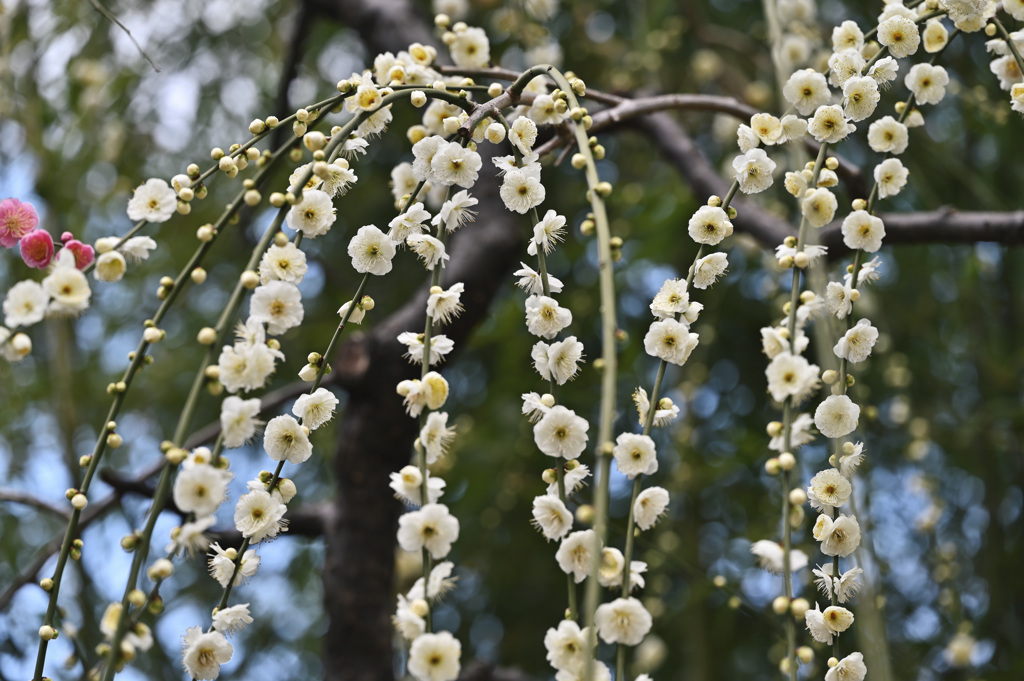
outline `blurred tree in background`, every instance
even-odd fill
[[[326,97],[339,80],[416,41],[440,45],[431,14],[442,10],[489,31],[493,63],[516,71],[539,61],[565,65],[596,90],[623,95],[697,93],[735,98],[733,113],[785,110],[771,48],[777,13],[815,5],[781,0],[440,2],[369,0],[112,2],[108,6],[150,59],[89,3],[6,2],[0,11],[0,194],[34,202],[49,233],[69,231],[85,242],[127,231],[126,198],[147,177],[171,177],[215,148],[244,140],[249,121]],[[930,110],[903,160],[912,173],[909,188],[884,207],[893,214],[881,278],[862,303],[883,335],[855,390],[868,409],[860,425],[869,458],[857,491],[871,586],[855,607],[866,657],[875,654],[872,679],[1019,679],[1024,675],[1024,588],[1015,578],[1022,560],[1024,397],[1024,216],[1022,208],[1024,121],[1010,111],[977,33],[954,41],[943,56],[954,95]],[[643,599],[656,621],[633,666],[659,679],[773,679],[785,646],[770,604],[781,582],[756,567],[749,542],[777,534],[777,480],[764,472],[767,422],[778,416],[766,393],[759,329],[776,318],[788,294],[773,253],[795,203],[775,190],[741,212],[729,248],[730,273],[704,299],[700,345],[683,371],[669,372],[667,390],[684,416],[658,437],[662,467],[654,479],[674,495],[669,518],[638,539],[637,557],[650,565]],[[383,506],[388,474],[406,462],[414,435],[392,386],[409,375],[393,337],[422,313],[423,274],[406,269],[371,291],[378,308],[342,345],[327,383],[347,396],[336,420],[313,436],[316,455],[293,475],[301,495],[288,534],[262,550],[261,573],[244,591],[257,619],[240,637],[225,677],[243,679],[379,678],[403,667],[388,617],[420,569],[393,548],[398,502]],[[460,581],[434,617],[463,641],[463,672],[476,678],[551,678],[541,639],[564,610],[564,578],[529,519],[542,468],[518,395],[537,389],[527,342],[507,343],[521,331],[522,309],[511,279],[529,237],[528,226],[504,212],[456,239],[451,262],[477,263],[481,295],[454,334],[466,340],[445,367],[460,436],[445,463],[446,502],[463,523],[453,555]],[[95,286],[93,310],[81,319],[48,320],[33,333],[35,352],[20,365],[0,364],[0,458],[5,502],[0,513],[0,680],[30,677],[46,597],[34,584],[48,573],[66,522],[63,490],[79,482],[78,456],[89,450],[106,415],[105,387],[123,370],[162,277],[177,272],[194,246],[194,226],[214,219],[230,195],[214,184],[209,198],[159,228],[159,249],[120,286]],[[684,276],[697,248],[685,237],[686,221],[708,194],[728,188],[707,184],[733,158],[737,118],[724,111],[690,110],[634,119],[601,132],[613,233],[626,242],[615,272],[621,329],[618,431],[635,423],[626,396],[652,380],[654,366],[640,348],[651,298],[666,278]],[[111,549],[143,519],[154,482],[144,476],[171,430],[203,349],[191,339],[223,307],[240,268],[271,217],[256,207],[218,245],[205,285],[185,290],[185,301],[163,326],[168,337],[118,423],[127,445],[110,454],[92,499],[117,499],[82,535],[86,547],[62,595],[63,620],[79,627],[80,653],[93,660],[103,604],[119,599],[128,560]],[[318,239],[304,287],[305,335],[278,370],[269,396],[295,396],[305,351],[322,350],[358,280],[347,268],[346,239]],[[161,591],[167,607],[153,626],[158,644],[123,671],[123,679],[181,679],[178,639],[219,597],[202,560],[183,562]],[[338,230],[385,222],[394,211],[387,183],[391,167],[410,156],[405,138],[393,133],[372,144],[340,213]],[[577,229],[548,265],[567,285],[564,301],[580,319],[597,319],[596,246]],[[545,167],[548,197],[575,229],[586,216],[583,178],[566,164]],[[822,1],[810,21],[826,29],[848,17],[870,26],[882,4]],[[266,463],[257,445],[232,455],[233,498]],[[563,394],[568,403],[591,404],[600,380],[591,363]],[[66,636],[52,643],[48,675],[81,679],[84,666],[59,667],[74,650]],[[612,479],[612,530],[621,537],[630,487],[620,475]],[[823,442],[801,449],[802,481],[829,458]],[[841,149],[853,168],[869,175],[866,144]],[[181,517],[165,513],[154,536],[155,549]],[[207,396],[195,425],[217,421],[217,402]],[[597,357],[597,321],[577,332]],[[1001,214],[988,225],[956,219],[978,211]],[[395,131],[419,122],[409,111],[396,109]],[[843,243],[826,229],[822,235],[838,262]],[[24,276],[4,266],[0,291]],[[239,542],[223,512],[222,543]],[[822,676],[827,652],[821,650],[811,678]],[[806,522],[797,541],[811,542]]]

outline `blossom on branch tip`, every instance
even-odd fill
[[[546,380],[554,380],[557,384],[561,385],[574,378],[578,371],[584,347],[574,336],[570,336],[561,341],[549,344],[542,341],[537,342],[533,347],[531,354],[536,371]]]
[[[261,409],[261,402],[259,398],[245,400],[233,395],[224,399],[221,406],[220,422],[223,435],[223,444],[225,448],[235,448],[240,447],[253,438],[259,427],[263,425],[257,418]]]
[[[573,517],[564,504],[557,496],[544,495],[533,498],[533,524],[540,530],[547,540],[559,540],[571,530],[573,522]]]
[[[445,630],[439,633],[425,633],[417,637],[413,642],[409,652],[408,669],[417,681],[453,681],[458,677],[460,670],[461,642]]]
[[[633,505],[634,521],[640,530],[645,531],[654,526],[659,518],[666,513],[670,499],[668,491],[658,486],[652,486],[641,491]]]
[[[217,679],[220,672],[220,666],[231,660],[233,653],[233,647],[219,631],[212,631],[204,634],[199,626],[188,628],[182,640],[182,664],[187,674],[197,681],[203,681]]]
[[[652,625],[652,619],[650,614],[637,598],[619,598],[609,603],[604,603],[598,607],[594,617],[594,623],[601,640],[607,643],[617,643],[633,646],[639,644],[650,630]]]
[[[417,510],[404,513],[399,519],[398,539],[400,546],[405,550],[411,552],[426,548],[434,560],[444,558],[449,553],[452,544],[458,539],[460,527],[458,519],[450,514],[447,506],[435,503],[428,503]]]
[[[769,540],[760,540],[752,543],[750,550],[752,554],[758,557],[760,567],[774,574],[783,574],[785,567],[784,561],[785,557],[784,547],[777,542]],[[806,567],[808,560],[806,553],[798,549],[791,549],[789,556],[791,573]]]
[[[640,475],[650,475],[658,471],[658,464],[655,445],[653,439],[645,435],[629,433],[621,433],[616,439],[616,444],[612,451],[618,470],[628,478],[633,479]]]
[[[583,451],[588,440],[589,423],[573,411],[561,405],[555,405],[534,425],[534,437],[536,445],[546,455],[558,458],[573,459],[578,457]]]
[[[594,552],[595,546],[599,545],[600,541],[594,530],[583,530],[570,533],[561,543],[556,553],[556,559],[563,572],[572,575],[575,583],[581,583],[589,574],[594,562],[597,558]]]
[[[846,395],[830,395],[822,402],[817,407],[814,418],[816,427],[827,438],[839,438],[850,434],[857,426],[861,408]]]
[[[695,333],[690,333],[687,326],[672,318],[667,318],[652,323],[644,339],[644,344],[647,354],[681,366],[686,362],[694,348],[698,345],[699,335]]]
[[[132,198],[128,201],[127,212],[129,219],[136,221],[143,220],[153,223],[160,223],[169,220],[175,213],[177,209],[177,195],[174,189],[169,186],[165,180],[158,178],[152,178],[134,190]]]

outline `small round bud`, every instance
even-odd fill
[[[38,633],[39,637],[43,640],[52,640],[57,638],[59,634],[58,630],[51,626],[44,625],[39,628]]]
[[[276,339],[271,338],[266,342],[267,346],[273,350],[280,350],[280,342]]]
[[[713,585],[718,588],[722,588],[726,586],[727,580],[724,575],[716,575],[712,581]]]
[[[196,179],[200,174],[200,169],[198,165],[194,163],[187,165],[186,174],[192,179]]]
[[[791,527],[798,528],[801,524],[805,516],[804,508],[803,506],[791,507],[790,517],[789,519]]]
[[[780,467],[786,471],[791,470],[795,466],[796,462],[794,455],[789,452],[783,452],[778,458]]]
[[[220,147],[216,147],[211,150],[210,155],[213,160],[219,160],[224,156],[224,152]]]
[[[540,397],[540,401],[545,407],[552,408],[556,403],[555,397],[551,393],[546,393]]]
[[[781,467],[779,461],[777,457],[770,457],[765,463],[765,472],[772,476],[777,475],[781,472]]]
[[[79,458],[79,464],[80,468],[88,468],[92,461],[92,455],[84,455]]]
[[[248,128],[251,134],[256,135],[262,133],[266,128],[266,124],[263,120],[255,119],[250,123]]]
[[[310,114],[307,109],[303,108],[299,108],[295,113],[295,118],[300,122],[307,122],[310,118]]]
[[[202,345],[210,346],[216,341],[217,335],[216,331],[211,327],[203,327],[197,335],[197,341]]]
[[[173,563],[169,560],[165,558],[159,558],[149,568],[147,572],[150,579],[155,581],[159,579],[166,579],[172,575],[174,571]]]
[[[852,206],[853,210],[866,210],[867,206],[867,201],[862,198],[857,198],[852,202]]]
[[[814,291],[806,290],[800,293],[799,299],[802,304],[809,304],[813,302],[817,297]]]
[[[137,537],[135,534],[126,535],[121,538],[120,542],[121,548],[127,552],[131,552],[136,548],[137,542]]]
[[[146,328],[143,334],[143,340],[147,343],[154,344],[162,340],[165,336],[165,332],[155,327]]]
[[[830,369],[823,372],[822,376],[822,380],[825,384],[830,385],[834,384],[838,379],[838,372],[834,370]]]
[[[777,596],[772,603],[772,610],[777,614],[781,615],[787,612],[790,606],[790,599],[785,596]]]
[[[786,255],[778,259],[778,261],[780,266],[784,269],[791,269],[794,265],[794,257]]]
[[[731,609],[735,610],[741,607],[742,603],[741,599],[737,596],[731,596],[727,602],[727,606]]]
[[[168,288],[174,285],[174,281],[170,276],[163,276],[159,282],[160,286]]]
[[[595,187],[596,191],[600,196],[605,197],[609,196],[612,192],[613,189],[612,184],[606,181],[602,181]]]
[[[416,90],[411,93],[410,98],[410,103],[415,107],[419,108],[424,106],[427,101],[427,97],[425,93],[421,90]]]
[[[596,225],[593,220],[588,219],[581,222],[580,228],[581,234],[585,236],[591,236],[594,234]]]
[[[250,189],[245,192],[243,198],[245,204],[251,207],[259,204],[262,198],[261,193],[255,189]]]
[[[127,389],[127,383],[124,381],[119,381],[114,384],[114,391],[117,393],[124,393]]]
[[[449,27],[451,22],[450,18],[447,14],[441,13],[437,13],[434,18],[434,23],[436,27],[441,29],[445,29]]]
[[[170,464],[174,465],[179,465],[187,456],[187,452],[181,448],[175,447],[165,452],[165,457]]]
[[[178,193],[178,198],[185,202],[189,202],[193,200],[195,196],[195,193],[193,189],[187,187],[183,187]]]
[[[131,604],[136,607],[141,607],[146,601],[146,594],[141,590],[136,588],[131,591],[128,596],[128,599]]]
[[[707,203],[708,207],[720,207],[722,204],[722,198],[716,195],[713,195],[708,198]]]
[[[812,662],[814,658],[814,652],[812,648],[808,646],[801,646],[796,649],[796,655],[802,664],[808,664]]]
[[[843,445],[843,450],[844,454],[848,455],[852,455],[856,450],[856,445],[852,442],[847,441]]]
[[[985,35],[988,37],[994,37],[997,32],[997,28],[994,23],[987,23],[984,29]]]
[[[554,468],[550,468],[543,471],[542,476],[542,481],[546,484],[554,484],[557,479],[557,472]]]
[[[305,135],[307,130],[307,127],[305,123],[296,120],[293,124],[293,134],[297,137],[301,137]]]
[[[769,436],[773,438],[778,437],[782,434],[784,429],[784,425],[779,421],[772,421],[767,424],[766,431]]]
[[[592,150],[593,155],[596,160],[603,160],[606,154],[606,150],[603,145],[597,144]]]
[[[726,210],[727,216],[731,220],[735,219],[738,215],[736,208],[730,205]]]
[[[829,457],[828,462],[830,466],[834,467],[838,467],[838,462],[837,458],[835,454],[831,454]]]
[[[809,257],[805,251],[798,251],[793,258],[793,262],[796,267],[800,269],[803,269],[807,267],[810,261]]]
[[[207,277],[207,273],[205,269],[201,267],[195,267],[190,274],[191,280],[196,284],[200,284],[204,283]]]
[[[579,153],[574,153],[571,159],[571,164],[573,168],[578,169],[583,169],[586,165],[586,160],[583,154]]]
[[[215,235],[212,225],[207,224],[198,228],[196,233],[197,239],[203,242],[207,242],[211,241]]]
[[[485,138],[493,144],[500,144],[506,137],[506,128],[499,123],[492,123],[485,129]]]
[[[846,383],[847,387],[852,387],[855,383],[855,377],[851,374],[847,374],[846,377]]]
[[[780,660],[779,665],[779,669],[781,673],[785,675],[789,674],[791,666],[790,658],[785,657]]]
[[[849,296],[852,302],[857,302],[860,298],[860,293],[858,289],[854,288],[855,289],[851,289]]]
[[[804,489],[800,488],[795,488],[790,491],[789,496],[789,503],[794,506],[799,506],[807,501],[807,495]]]
[[[241,274],[240,279],[243,286],[247,289],[254,289],[259,285],[260,279],[258,274],[254,271],[250,270],[246,270]]]
[[[894,106],[895,113],[901,114],[905,111],[906,107],[906,102],[902,101],[897,101]]]
[[[360,301],[359,300],[358,306],[365,311],[370,311],[374,309],[375,305],[375,301],[369,295],[364,295]]]
[[[609,245],[612,250],[619,250],[623,247],[623,242],[622,238],[617,236],[612,236],[609,241]]]
[[[123,443],[122,437],[116,433],[109,433],[106,438],[106,445],[112,449],[116,449],[120,447]]]
[[[589,525],[593,522],[595,514],[593,506],[589,504],[582,504],[577,507],[575,514],[577,521],[584,525]]]
[[[839,165],[839,160],[835,157],[828,157],[825,162],[825,166],[830,170],[835,171]]]
[[[297,488],[294,482],[291,479],[286,478],[279,480],[277,487],[277,489],[281,494],[286,503],[292,499],[297,493]],[[222,460],[227,461],[227,458]]]
[[[218,166],[219,169],[224,172],[228,172],[232,170],[237,168],[235,161],[229,156],[223,156],[219,159]]]
[[[321,132],[315,130],[304,135],[303,140],[303,144],[311,151],[315,151],[323,149],[326,145],[327,141],[325,135]]]
[[[839,664],[839,660],[835,657],[830,657],[827,662],[827,666],[830,668],[834,668],[835,667]]]
[[[429,605],[425,599],[415,599],[410,605],[410,610],[415,614],[421,617],[425,617],[429,612]]]

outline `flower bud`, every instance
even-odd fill
[[[217,334],[214,328],[208,327],[204,327],[197,335],[197,340],[200,344],[209,346],[216,342]]]
[[[796,461],[794,455],[789,452],[784,452],[778,456],[780,468],[787,471],[792,469],[795,465]]]
[[[150,579],[154,581],[166,579],[172,575],[174,571],[174,567],[172,562],[165,558],[159,558],[149,568],[147,572]]]
[[[299,378],[304,381],[311,382],[315,380],[318,372],[318,367],[312,364],[307,364],[302,368],[298,374]]]
[[[52,640],[57,638],[59,634],[58,630],[51,626],[44,625],[39,628],[38,633],[39,637],[43,640]]]
[[[781,467],[779,461],[777,457],[770,457],[765,463],[765,472],[772,476],[777,475],[781,472]]]
[[[796,649],[796,654],[801,663],[808,664],[812,662],[814,658],[814,652],[812,648],[808,646],[801,646]]]
[[[136,607],[141,607],[146,601],[146,594],[142,590],[135,588],[128,595],[129,602]]]
[[[782,615],[788,611],[790,606],[790,599],[785,596],[777,596],[772,603],[772,610],[777,614]]]
[[[804,489],[800,488],[795,488],[790,491],[789,496],[789,503],[794,506],[800,506],[807,501],[807,495]]]
[[[244,288],[252,290],[254,289],[259,285],[260,281],[259,275],[255,271],[247,270],[240,275],[240,280]]]

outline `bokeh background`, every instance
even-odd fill
[[[1016,680],[1024,677],[1024,586],[1020,580],[1024,415],[1024,260],[1019,248],[991,242],[952,245],[923,241],[883,247],[882,276],[857,306],[883,332],[874,355],[858,374],[853,397],[867,408],[860,429],[868,459],[854,488],[865,539],[860,558],[871,582],[853,607],[859,622],[841,645],[864,651],[872,679]],[[337,81],[372,63],[374,48],[345,2],[118,1],[108,5],[159,68],[153,69],[126,35],[85,3],[9,0],[0,9],[0,194],[34,202],[46,229],[91,241],[128,230],[125,208],[132,186],[209,162],[208,149],[246,140],[248,121],[326,97]],[[766,423],[780,415],[766,393],[759,329],[779,318],[788,286],[768,245],[740,232],[726,243],[731,273],[701,295],[700,345],[684,368],[669,368],[666,385],[683,418],[656,434],[661,468],[651,481],[672,492],[671,515],[638,539],[638,557],[650,565],[643,597],[656,622],[631,667],[660,679],[773,679],[784,651],[782,621],[769,610],[782,582],[756,567],[748,545],[779,534],[779,481],[765,474]],[[436,617],[463,640],[463,658],[551,678],[542,636],[563,614],[566,586],[550,545],[530,526],[530,507],[548,462],[535,448],[518,396],[541,386],[528,364],[531,341],[522,331],[522,295],[504,271],[503,289],[457,359],[445,365],[459,437],[443,466],[447,503],[463,524],[453,555],[459,581]],[[436,8],[488,29],[494,62],[512,69],[547,60],[575,71],[592,88],[620,93],[688,92],[730,96],[761,109],[782,113],[768,11],[781,12],[780,32],[803,26],[812,64],[835,23],[849,17],[869,26],[882,3],[634,0],[482,2],[413,3],[405,21],[430,35]],[[123,371],[162,276],[175,274],[194,247],[194,234],[237,189],[220,182],[205,201],[151,233],[161,247],[119,285],[94,284],[93,307],[82,319],[47,321],[31,330],[36,351],[19,366],[0,365],[0,484],[64,509],[63,491],[79,480],[78,457],[90,450],[107,409],[104,387]],[[927,114],[903,158],[911,183],[885,210],[1021,210],[1023,124],[990,72],[981,33],[954,40],[942,62],[951,73],[950,96]],[[616,189],[610,201],[613,233],[626,241],[616,272],[622,342],[618,431],[636,423],[628,395],[652,382],[655,365],[642,351],[650,298],[666,278],[684,276],[696,248],[685,235],[686,220],[703,200],[660,155],[656,141],[626,127],[600,136],[608,154],[599,171]],[[325,676],[320,654],[332,645],[322,603],[323,538],[288,534],[261,549],[261,573],[236,596],[250,602],[257,622],[234,639],[236,657],[222,670],[227,679],[311,679]],[[173,426],[202,350],[192,339],[222,309],[245,255],[271,218],[255,209],[216,248],[205,285],[188,290],[164,327],[168,334],[118,424],[127,444],[107,459],[109,469],[131,477],[151,466]],[[394,125],[355,166],[361,180],[344,199],[332,235],[314,242],[303,290],[307,322],[281,339],[287,356],[271,388],[290,386],[308,351],[324,347],[336,322],[335,311],[358,282],[345,253],[349,234],[363,224],[385,224],[394,212],[387,181],[393,164],[411,158],[403,130],[417,121],[415,112],[398,108]],[[0,508],[0,680],[30,676],[46,596],[33,583],[52,571],[52,560],[22,589],[18,580],[65,525],[57,513],[6,501]],[[62,595],[63,621],[78,627],[80,653],[93,662],[103,607],[120,596],[130,558],[117,547],[121,537],[142,522],[149,500],[128,492],[105,518],[86,529],[84,559],[71,567]],[[575,313],[574,329],[594,359],[599,349],[595,243],[575,230],[586,215],[581,176],[566,166],[546,169],[547,207],[567,215],[574,233],[548,264],[567,284],[563,300]],[[206,622],[220,591],[200,560],[183,563],[162,591],[167,611],[151,622],[158,643],[120,676],[125,679],[182,679],[178,641],[185,628]],[[292,473],[304,507],[328,504],[335,498],[334,441],[347,436],[336,422],[313,437],[318,455]],[[735,120],[710,112],[673,114],[715,166],[726,167],[734,154]],[[410,258],[371,293],[378,303],[363,331],[406,301],[424,282]],[[594,420],[599,375],[590,364],[559,399]],[[233,499],[266,463],[258,447],[232,453]],[[52,643],[47,674],[56,679],[82,679],[83,665],[60,666],[73,650],[70,636]],[[613,472],[612,536],[621,538],[629,489]],[[28,275],[13,254],[0,252],[0,291]],[[827,464],[824,443],[800,451],[802,481]],[[787,216],[793,201],[777,186],[760,198],[765,207]],[[395,593],[407,589],[417,568],[396,554]],[[853,163],[873,163],[861,135],[840,150]],[[818,363],[828,366],[829,329],[816,325]],[[165,513],[154,537],[158,552],[179,517]],[[207,396],[197,426],[216,420],[218,402]],[[816,559],[806,520],[794,537]],[[821,679],[827,651],[801,673]],[[798,589],[811,598],[807,570],[797,575]],[[231,504],[224,505],[218,528],[230,528]],[[881,106],[905,96],[898,83]],[[802,165],[798,149],[778,159]],[[113,490],[98,482],[93,497]]]

